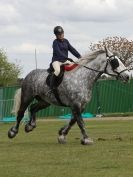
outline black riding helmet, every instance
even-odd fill
[[[64,33],[64,31],[62,27],[60,26],[56,26],[54,29],[54,33],[55,35],[59,35],[63,33]]]

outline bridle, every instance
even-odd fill
[[[112,64],[111,66],[111,61],[115,59],[116,60],[115,56],[116,57],[115,55],[108,56],[108,55],[106,52],[107,62],[105,66],[104,70],[102,70],[102,71],[91,68],[81,64],[74,62],[75,64],[79,64],[78,65],[90,70],[100,73],[98,74],[99,76],[102,75],[104,73],[109,75],[112,76],[116,77],[117,80],[120,76],[120,74],[128,70],[129,69],[125,69],[120,72],[117,72],[115,69],[117,68],[113,68]],[[116,75],[111,73],[108,73],[107,70],[108,64],[110,64],[114,73],[116,73]]]

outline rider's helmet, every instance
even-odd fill
[[[56,26],[54,29],[54,33],[55,35],[59,35],[63,33],[64,33],[64,31],[62,27],[60,26]]]

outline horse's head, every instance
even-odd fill
[[[117,78],[118,79],[119,79],[123,81],[128,81],[130,77],[130,74],[128,70],[124,65],[120,59],[115,55],[112,53],[106,48],[105,49],[106,53],[107,63],[105,68],[104,73],[111,75]]]

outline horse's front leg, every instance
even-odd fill
[[[65,126],[60,129],[59,132],[58,142],[61,144],[65,144],[66,142],[66,136],[71,128],[76,122],[77,121],[75,117],[72,117],[68,125]]]
[[[81,140],[81,144],[86,145],[88,145],[93,144],[93,140],[89,138],[86,132],[84,121],[83,121],[80,109],[79,108],[75,108],[73,112],[75,119],[76,117],[77,123],[81,131],[82,135],[83,136]]]

